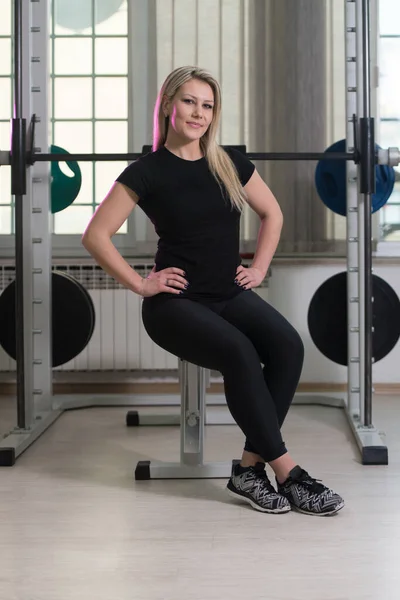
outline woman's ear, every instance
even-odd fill
[[[168,117],[169,115],[169,102],[168,98],[164,96],[162,104],[162,108],[164,116],[164,117]]]

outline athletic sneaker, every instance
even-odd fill
[[[344,507],[344,500],[337,494],[322,484],[320,481],[313,478],[304,470],[300,466],[296,466],[291,471],[286,481],[281,485],[277,480],[277,486],[278,492],[288,500],[293,508],[302,513],[318,516],[330,516],[335,514]]]
[[[261,462],[252,467],[242,467],[238,464],[233,468],[231,477],[227,485],[228,492],[231,496],[249,503],[252,507],[259,511],[269,513],[285,513],[291,510],[290,504],[287,499],[278,494],[269,480],[265,470],[265,465]]]

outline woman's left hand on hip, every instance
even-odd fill
[[[241,265],[237,268],[235,284],[236,283],[241,286],[245,289],[249,289],[254,288],[259,286],[264,279],[265,276],[263,274],[260,270],[254,267],[250,267],[246,268]]]

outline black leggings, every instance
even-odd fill
[[[285,318],[252,290],[245,290],[231,300],[214,303],[207,303],[162,294],[144,299],[142,305],[143,324],[149,336],[157,345],[182,359],[200,366],[221,372],[223,378],[227,405],[235,421],[246,437],[245,450],[258,454],[267,462],[277,459],[287,452],[280,430],[291,404],[301,373],[304,355],[304,348],[300,336]]]

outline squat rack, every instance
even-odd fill
[[[97,405],[130,405],[129,399],[111,397],[54,401],[52,394],[51,339],[51,274],[52,254],[50,230],[50,179],[48,162],[61,160],[91,161],[135,160],[141,153],[115,154],[50,154],[41,151],[48,148],[47,88],[48,84],[47,48],[49,15],[49,0],[14,0],[14,82],[15,98],[12,131],[11,151],[0,152],[0,164],[11,165],[12,177],[12,193],[15,197],[15,218],[17,381],[17,427],[0,442],[0,466],[10,466],[66,409]],[[370,65],[370,0],[344,0],[346,11],[346,69],[347,153],[246,153],[249,160],[346,160],[348,183],[347,230],[348,314],[348,399],[297,393],[294,402],[298,404],[320,404],[343,407],[345,411],[361,452],[363,464],[387,464],[388,452],[372,422],[372,300],[371,197],[375,190],[375,164],[398,165],[400,153],[397,147],[375,152],[374,120],[371,116]],[[23,45],[22,40],[32,41]]]

